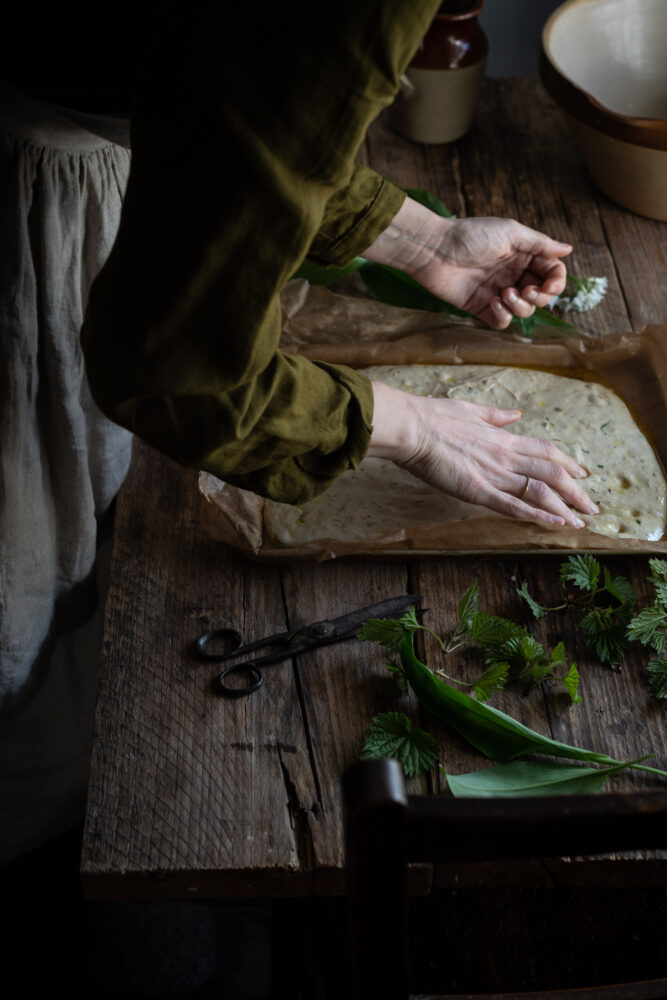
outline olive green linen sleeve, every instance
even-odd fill
[[[399,210],[406,196],[405,192],[389,181],[363,165],[356,165],[350,183],[331,197],[327,203],[323,219],[308,254],[309,258],[328,264],[341,266],[369,247],[388,226]]]
[[[91,389],[100,408],[112,418],[180,462],[210,471],[228,482],[285,502],[300,502],[314,496],[364,456],[370,438],[373,403],[370,383],[349,368],[312,362],[280,352],[280,289],[311,250],[334,262],[363,251],[388,224],[402,202],[402,193],[371,171],[355,168],[354,158],[370,121],[395,97],[403,71],[437,9],[435,0],[341,0],[335,7],[294,0],[289,5],[247,0],[242,4],[168,5],[137,93],[132,123],[132,167],[117,240],[90,296],[82,340]]]

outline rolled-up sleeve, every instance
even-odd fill
[[[107,263],[93,287],[81,336],[92,392],[104,413],[180,462],[210,471],[228,482],[285,502],[301,502],[319,493],[346,469],[357,465],[368,448],[374,406],[370,384],[351,369],[311,361],[280,352],[280,289],[307,254],[338,264],[363,251],[390,222],[405,197],[392,183],[353,162],[369,122],[396,96],[399,78],[439,5],[433,0],[363,0],[334,6],[294,2],[288,6],[250,0],[230,8],[211,3],[175,9],[155,44],[138,90],[132,126],[132,166],[119,233]]]

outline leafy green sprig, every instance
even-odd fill
[[[627,630],[627,637],[631,640],[636,640],[653,649],[658,654],[664,651],[664,647],[667,640],[667,561],[654,558],[648,560],[651,571],[650,580],[655,590],[654,605],[644,609],[630,620]],[[655,697],[660,700],[667,700],[667,659],[660,657],[648,662],[649,685]]]
[[[560,610],[570,607],[586,607],[588,612],[578,621],[587,645],[593,650],[601,662],[614,668],[627,650],[628,642],[627,629],[637,602],[636,590],[624,576],[614,576],[591,555],[586,553],[569,556],[560,566],[560,582],[565,589],[570,583],[578,590],[578,594],[568,594],[563,604],[550,607],[540,605],[529,593],[525,581],[516,592],[526,603],[536,618],[542,618],[547,612]]]
[[[365,738],[361,754],[361,759],[395,758],[402,764],[406,777],[412,777],[430,770],[438,761],[438,746],[434,737],[423,729],[416,728],[405,714],[398,712],[387,712],[374,717]]]
[[[483,612],[479,609],[479,587],[475,580],[459,601],[457,609],[457,624],[444,646],[444,652],[451,652],[468,641],[483,650],[487,670],[472,683],[478,701],[487,701],[493,693],[501,689],[511,680],[517,680],[532,686],[548,679],[554,679],[563,683],[573,703],[582,701],[578,691],[579,674],[574,663],[568,666],[564,644],[560,642],[549,655],[545,649],[525,628],[507,619]]]
[[[615,760],[605,754],[559,742],[532,730],[505,713],[479,702],[443,681],[415,656],[413,632],[405,629],[398,651],[403,672],[423,708],[452,727],[474,747],[501,765],[473,775],[446,776],[454,795],[538,795],[599,791],[609,775],[628,767],[667,777],[667,772],[643,764],[646,756],[627,762]],[[402,756],[412,774],[432,767],[437,758],[436,749],[424,731],[415,730],[410,721],[399,713],[389,713],[374,719],[363,750],[364,757]],[[521,761],[516,758],[534,754],[559,757],[595,765],[584,769],[577,764],[549,761]],[[388,644],[395,645],[395,628],[392,623],[387,629]],[[382,641],[380,621],[376,621],[376,641]]]
[[[560,642],[549,655],[537,640],[522,627],[509,620],[483,612],[479,608],[479,586],[476,579],[462,596],[457,605],[457,622],[450,636],[444,641],[434,632],[419,623],[413,607],[399,619],[370,619],[357,634],[358,639],[380,642],[391,653],[399,652],[401,640],[406,632],[412,634],[420,629],[434,636],[444,654],[451,653],[465,644],[474,645],[483,651],[486,669],[471,683],[451,676],[442,669],[436,671],[439,676],[462,687],[472,687],[478,701],[486,701],[513,679],[533,686],[548,679],[558,680],[564,685],[573,703],[582,701],[578,691],[579,675],[576,664],[567,665],[564,645]],[[402,677],[401,665],[394,659],[388,663],[389,670]]]

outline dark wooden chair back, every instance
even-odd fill
[[[407,796],[402,767],[396,760],[359,761],[346,772],[343,780],[351,943],[356,995],[360,1000],[405,1000],[408,996],[407,868],[409,862],[503,860],[599,854],[610,851],[667,848],[667,792],[657,792],[506,799],[483,799]],[[503,1000],[513,997],[592,1000],[642,1000],[667,996],[667,979],[592,989],[502,995]]]

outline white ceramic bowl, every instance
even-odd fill
[[[555,10],[543,28],[540,73],[545,89],[565,111],[591,176],[602,191],[615,202],[641,215],[667,222],[667,0],[569,0]]]

